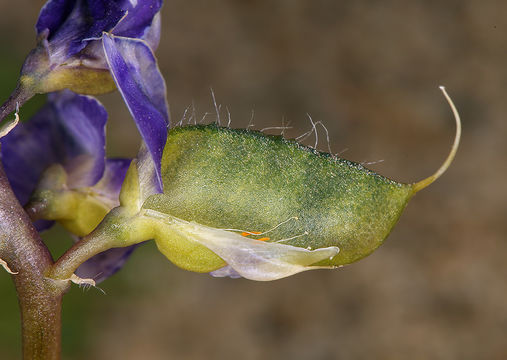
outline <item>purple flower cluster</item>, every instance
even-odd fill
[[[109,208],[119,205],[118,197],[130,160],[126,159],[105,159],[105,131],[107,112],[98,100],[90,96],[79,95],[67,89],[88,94],[97,94],[118,88],[138,128],[149,154],[155,165],[154,182],[161,193],[160,163],[169,125],[169,117],[164,79],[160,73],[153,51],[157,48],[160,35],[160,10],[163,0],[49,0],[41,10],[36,26],[38,45],[28,56],[22,69],[19,87],[24,87],[30,94],[50,92],[47,104],[29,121],[19,125],[1,140],[1,153],[6,173],[20,203],[27,204],[48,168],[57,164],[66,171],[65,189],[80,191],[87,188]],[[129,247],[124,249],[112,249],[91,259],[82,265],[78,272],[80,276],[94,278],[99,281],[109,276],[120,268],[135,247]],[[51,226],[53,222],[37,221],[38,228],[42,230]]]

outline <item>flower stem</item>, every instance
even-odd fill
[[[57,281],[60,280],[69,280],[77,268],[87,260],[96,255],[111,248],[112,248],[107,240],[107,236],[104,236],[101,232],[102,228],[99,228],[94,231],[77,242],[58,259],[47,274],[47,276]]]
[[[23,347],[23,360],[55,360],[60,359],[61,337],[61,302],[63,294],[68,288],[69,282],[57,282],[46,278],[44,274],[53,263],[50,253],[13,193],[0,162],[0,257],[8,266],[14,274],[12,275],[17,293],[21,311]]]
[[[28,100],[33,97],[34,93],[28,89],[19,82],[17,86],[8,99],[0,106],[0,123],[11,113],[15,111],[18,106],[20,107]]]
[[[60,359],[61,344],[61,310],[63,293],[62,289],[55,287],[52,291],[37,284],[32,282],[33,279],[29,276],[14,275],[21,313],[22,327],[23,351],[23,359],[39,360],[56,360]]]
[[[58,259],[45,275],[55,281],[69,280],[79,266],[92,257],[111,248],[117,248],[131,246],[154,238],[152,222],[149,218],[143,216],[143,212],[133,213],[127,209],[120,206],[111,210],[97,227],[97,228],[77,242]]]

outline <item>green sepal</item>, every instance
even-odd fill
[[[78,236],[84,236],[90,233],[100,222],[113,206],[100,197],[92,188],[69,189],[67,186],[67,174],[63,166],[56,164],[47,169],[44,173],[38,185],[29,202],[25,207],[30,214],[36,219],[53,220],[58,222],[70,232]]]
[[[106,69],[88,67],[77,61],[73,63],[55,64],[51,63],[45,40],[42,39],[38,44],[37,47],[30,52],[22,68],[18,86],[29,91],[33,94],[42,94],[61,90],[68,89],[80,94],[89,95],[98,95],[111,92],[115,90],[116,86],[110,72]]]
[[[142,207],[217,229],[237,229],[248,232],[270,232],[264,236],[271,241],[308,249],[337,247],[341,250],[333,259],[321,261],[317,265],[332,266],[348,264],[363,258],[380,246],[395,224],[413,193],[412,185],[397,183],[373,172],[356,163],[326,154],[278,136],[267,136],[259,132],[225,128],[213,125],[175,128],[169,131],[162,162],[164,194],[149,197]]]
[[[150,176],[145,175],[153,172],[151,157],[147,156],[145,145],[143,144],[136,159],[132,161],[125,177],[120,194],[120,206],[123,216],[136,216],[136,229],[137,235],[132,237],[127,231],[117,237],[123,239],[130,237],[139,240],[155,239],[158,248],[171,262],[183,269],[196,272],[209,272],[217,269],[225,265],[224,261],[206,247],[190,239],[187,234],[176,226],[171,226],[175,221],[168,221],[169,217],[164,214],[158,214],[152,211],[150,216],[144,216],[146,211],[142,210],[143,201],[151,195]],[[108,215],[107,220],[112,217]]]
[[[161,213],[149,211],[144,213],[152,220],[152,227],[155,231],[154,238],[157,247],[162,254],[175,265],[185,270],[196,272],[205,273],[216,270],[226,265],[223,259],[201,243],[194,240],[191,233],[192,225]]]
[[[132,162],[125,179],[120,196],[120,206],[109,213],[98,229],[110,246],[126,246],[150,239],[154,239],[160,251],[174,264],[186,270],[197,272],[212,272],[227,266],[234,266],[234,271],[244,277],[255,280],[273,280],[310,269],[312,263],[335,256],[340,250],[335,247],[312,251],[288,245],[263,242],[246,238],[233,231],[208,227],[193,221],[187,221],[149,207],[152,199],[158,199],[160,195],[154,194],[157,190],[153,185],[154,171],[153,162],[143,145],[136,160]]]

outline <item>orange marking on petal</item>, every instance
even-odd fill
[[[246,237],[247,236],[254,235],[258,235],[262,234],[261,232],[253,231],[249,232],[242,232],[241,235]]]
[[[271,239],[268,237],[265,237],[261,238],[257,239],[257,240],[262,241],[268,241]]]

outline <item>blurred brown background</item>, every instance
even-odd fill
[[[370,166],[375,170],[398,181],[413,182],[431,174],[445,158],[454,136],[454,122],[438,86],[445,84],[463,117],[463,140],[454,165],[438,182],[415,197],[385,244],[370,257],[337,271],[313,271],[267,284],[243,280],[217,279],[180,270],[161,257],[152,243],[138,250],[123,271],[101,285],[108,295],[73,288],[64,301],[64,358],[69,359],[408,359],[507,359],[507,221],[506,159],[507,65],[507,1],[454,1],[221,0],[167,0],[163,10],[163,34],[158,56],[161,69],[166,78],[173,121],[178,122],[187,107],[193,103],[199,116],[214,112],[209,87],[213,88],[218,102],[231,111],[232,127],[247,127],[253,109],[256,129],[292,122],[286,136],[295,137],[311,129],[306,114],[327,124],[334,153],[344,151],[341,156],[359,162],[385,161]],[[1,93],[4,99],[12,88],[24,56],[34,44],[33,26],[42,0],[0,1]],[[118,94],[101,97],[112,117],[107,131],[111,155],[135,155],[139,136]],[[15,296],[8,276],[0,273],[0,353],[3,360],[19,358],[19,323]],[[57,254],[70,244],[57,229],[47,235],[48,242]],[[319,149],[327,149],[326,141],[320,141]],[[206,121],[215,120],[211,113]]]

